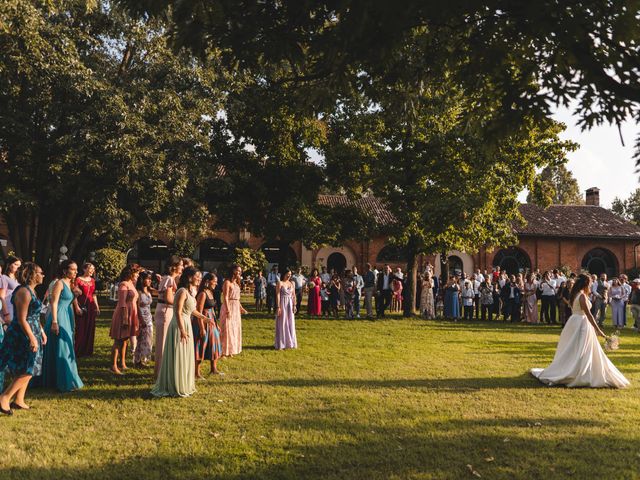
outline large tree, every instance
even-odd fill
[[[632,192],[627,199],[622,199],[617,197],[613,200],[611,208],[613,212],[634,223],[640,225],[640,188]]]
[[[578,184],[572,173],[568,170],[564,164],[546,166],[537,176],[533,187],[527,197],[527,202],[539,204],[576,205],[583,204],[584,200]]]
[[[69,248],[69,256],[79,259],[96,240],[104,242],[152,227],[175,230],[176,226],[192,221],[203,226],[208,213],[191,193],[204,193],[215,169],[216,156],[211,154],[211,142],[216,139],[215,117],[223,96],[214,58],[204,68],[187,55],[174,52],[167,47],[162,22],[133,20],[113,6],[101,1],[97,9],[88,11],[77,2],[55,2],[55,10],[46,2],[10,0],[0,3],[0,192],[0,214],[5,218],[16,254],[34,259],[48,269],[55,263],[58,249],[64,244]]]
[[[512,134],[496,144],[489,139],[491,133],[467,127],[468,113],[477,100],[475,94],[469,94],[459,85],[447,81],[437,88],[426,86],[418,97],[412,95],[410,104],[406,103],[407,96],[403,88],[389,89],[384,85],[369,84],[366,95],[355,96],[343,102],[337,112],[329,117],[330,139],[324,152],[330,175],[345,188],[356,194],[370,192],[383,199],[395,217],[391,239],[405,248],[408,256],[409,296],[407,304],[414,305],[418,254],[445,252],[452,249],[474,252],[481,246],[497,246],[515,242],[512,225],[519,217],[517,197],[520,191],[533,185],[537,168],[556,166],[566,161],[565,153],[575,145],[557,138],[564,126],[549,120],[525,119]],[[404,61],[411,65],[412,54],[409,48]]]
[[[577,98],[580,123],[585,128],[604,122],[618,124],[630,116],[637,118],[640,104],[640,26],[640,1],[587,0],[563,2],[548,0],[532,2],[505,0],[443,2],[432,0],[403,0],[396,2],[381,0],[325,0],[311,1],[289,0],[221,0],[195,3],[183,0],[119,0],[138,13],[162,15],[171,10],[173,22],[169,33],[176,47],[188,46],[204,57],[211,48],[221,49],[228,64],[269,77],[275,72],[274,80],[299,85],[313,83],[326,95],[307,95],[306,102],[318,103],[349,88],[360,75],[379,77],[391,85],[399,80],[412,83],[417,93],[419,85],[452,76],[467,89],[497,100],[490,115],[480,104],[477,112],[483,114],[467,118],[492,131],[496,140],[516,130],[524,117],[545,118],[553,103],[565,104]],[[408,42],[413,45],[421,61],[415,68],[408,69],[398,60]]]

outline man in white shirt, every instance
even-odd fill
[[[552,277],[551,273],[547,271],[544,275],[539,287],[541,291],[541,321],[556,324],[556,282]]]
[[[632,290],[632,286],[629,284],[627,274],[620,274],[620,280],[624,293],[623,297],[624,307],[623,314],[624,322],[625,328],[627,324],[627,307],[630,297]]]
[[[269,314],[275,313],[276,309],[275,302],[276,285],[280,280],[280,275],[278,272],[278,266],[274,265],[268,275],[267,280],[267,305]]]
[[[478,268],[475,273],[475,280],[476,280],[481,283],[484,282],[485,278],[486,277],[482,274],[480,269]]]
[[[355,264],[352,269],[352,278],[354,289],[354,313],[356,318],[360,318],[360,299],[362,295],[362,290],[364,286],[364,280],[362,276],[358,274],[357,266],[356,268]]]
[[[329,285],[331,281],[331,276],[327,271],[326,267],[322,265],[321,270],[320,278],[322,282],[329,286]]]
[[[297,268],[295,273],[292,275],[291,279],[295,287],[296,303],[296,309],[295,313],[297,314],[300,308],[302,301],[302,293],[303,289],[307,282],[306,278],[302,273],[302,268]]]
[[[480,317],[480,286],[485,277],[482,277],[482,274],[478,273],[479,274],[472,274],[470,280],[474,293],[473,304],[475,312],[475,317],[477,321]],[[482,281],[478,280],[478,275],[483,278]],[[479,269],[477,271],[479,272]]]
[[[404,278],[404,275],[400,267],[397,267],[395,273],[394,271],[394,276],[401,280],[405,279]]]
[[[385,310],[391,305],[392,291],[392,286],[393,274],[389,265],[385,265],[383,271],[378,275],[377,282],[376,309],[378,318],[383,318],[385,315]]]

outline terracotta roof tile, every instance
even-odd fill
[[[380,226],[388,226],[395,223],[395,218],[391,212],[386,208],[383,201],[373,196],[366,196],[356,199],[351,199],[345,195],[319,195],[319,201],[320,205],[330,207],[351,208],[355,207],[360,209],[364,212],[370,212],[373,216],[375,223]]]
[[[630,222],[602,207],[590,205],[553,205],[545,209],[534,204],[521,204],[520,212],[526,221],[526,225],[516,225],[515,228],[518,235],[566,237],[618,238],[640,240],[640,227]]]

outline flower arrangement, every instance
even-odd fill
[[[604,348],[605,351],[611,351],[619,349],[619,334],[620,332],[616,330],[611,336],[605,337],[605,341]]]

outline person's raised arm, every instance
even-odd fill
[[[597,335],[601,336],[606,338],[606,336],[598,325],[590,311],[590,309],[587,304],[586,294],[580,294],[579,302],[582,310],[587,317],[590,323],[595,330]]]

